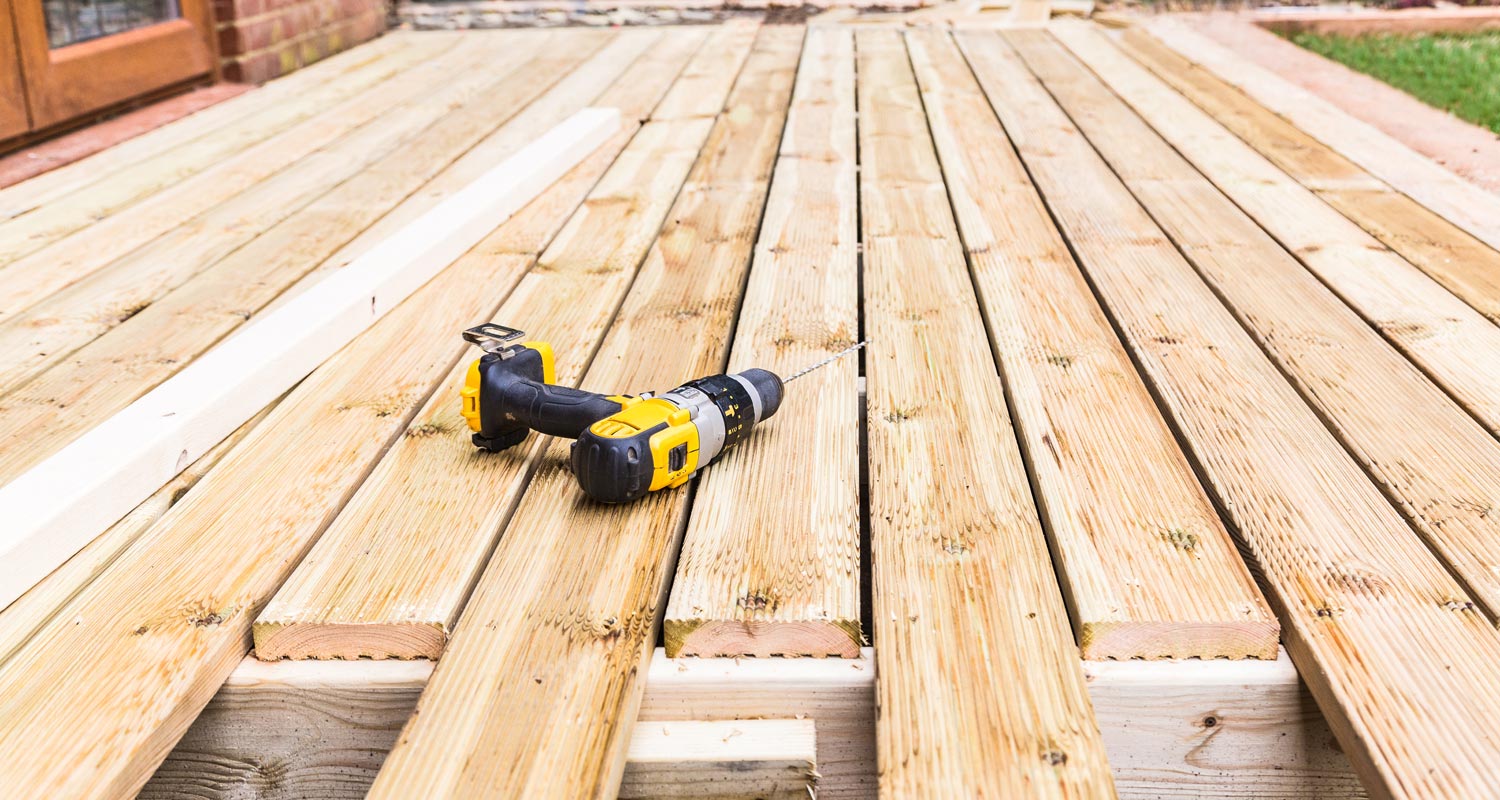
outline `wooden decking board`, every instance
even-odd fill
[[[1152,20],[1147,30],[1174,49],[1246,93],[1250,97],[1332,147],[1385,182],[1453,222],[1493,248],[1500,249],[1500,197],[1468,182],[1449,170],[1414,151],[1374,127],[1350,115],[1325,100],[1195,32],[1169,17]]]
[[[603,148],[309,377],[178,504],[0,669],[0,712],[8,722],[0,739],[13,746],[0,759],[0,780],[24,796],[125,795],[138,789],[250,646],[250,622],[452,364],[451,335],[494,310],[505,287],[515,281],[562,225],[615,155]],[[102,669],[76,670],[77,654],[88,653]],[[27,755],[19,742],[50,754],[44,760]]]
[[[1186,100],[1171,92],[1161,95],[1170,108],[1141,109],[1168,140],[1202,173],[1274,238],[1493,433],[1500,433],[1500,328],[1420,270],[1410,264]],[[1161,122],[1169,112],[1173,122]]]
[[[1491,690],[1500,674],[1500,643],[1489,623],[1171,244],[1008,47],[995,35],[962,33],[959,40],[1003,123],[1109,311],[1257,568],[1281,620],[1288,650],[1366,785],[1389,796],[1484,796],[1500,790],[1495,740],[1454,732],[1481,730],[1500,708]]]
[[[687,491],[664,491],[627,506],[605,506],[584,498],[566,467],[567,444],[558,441],[549,447],[463,615],[417,712],[375,783],[371,797],[403,797],[423,791],[455,795],[571,797],[608,796],[619,783],[626,738],[636,717],[666,581],[685,515]],[[722,369],[728,332],[742,287],[799,52],[800,28],[768,27],[761,33],[698,162],[584,381],[584,386],[610,391],[670,388],[677,381]]]
[[[353,83],[364,90],[346,96],[340,83],[312,93],[314,101],[345,97],[331,108],[317,105],[323,113],[264,141],[190,179],[166,188],[123,212],[106,217],[70,235],[0,267],[0,322],[9,320],[53,294],[74,285],[203,213],[214,205],[250,188],[372,118],[395,98],[382,83],[428,62],[446,63],[456,56],[446,53],[460,42],[452,39],[428,43],[396,53],[363,71]],[[52,202],[47,208],[69,208],[72,196]]]
[[[7,265],[77,231],[95,225],[151,195],[162,192],[168,197],[194,197],[203,209],[260,180],[273,166],[256,163],[269,160],[267,147],[249,154],[250,148],[320,114],[341,101],[390,78],[400,71],[381,60],[332,82],[313,87],[279,103],[252,117],[128,166],[84,190],[0,224],[0,265]],[[181,209],[193,207],[179,204],[177,214],[159,219],[158,225],[130,225],[132,241],[147,241],[180,220]],[[536,36],[512,40],[518,49],[535,43]]]
[[[288,290],[306,288],[296,282],[526,105],[591,54],[588,45],[547,51],[548,37],[535,37],[534,47],[513,47],[488,67],[497,78],[485,92],[485,103],[471,103],[445,116],[406,145],[392,152],[110,331],[72,353],[70,357],[0,399],[0,483],[10,480],[167,378]],[[540,128],[521,122],[527,136]]]
[[[1261,345],[1493,619],[1500,616],[1500,486],[1500,443],[1305,270],[1204,178],[1126,105],[1127,99],[1154,117],[1158,128],[1179,136],[1194,136],[1196,128],[1168,111],[1180,100],[1096,33],[1084,28],[1058,28],[1058,35],[1122,96],[1118,97],[1050,38],[1029,38],[1019,45],[1025,59],[1117,173]]]
[[[254,625],[256,649],[259,658],[440,657],[462,608],[532,472],[543,443],[535,440],[494,457],[479,453],[469,441],[457,401],[473,353],[454,340],[454,354],[463,356],[409,428]],[[754,30],[721,27],[708,41],[698,32],[675,32],[616,84],[621,91],[636,91],[642,82],[655,81],[653,102],[622,111],[631,122],[650,116],[536,266],[500,307],[495,319],[551,343],[557,358],[557,381],[576,386],[621,303],[693,164],[754,36]],[[697,98],[697,112],[658,119],[652,107],[682,109],[684,94]],[[688,78],[686,70],[719,77],[715,86]],[[600,102],[613,103],[612,89]]]
[[[913,33],[907,39],[944,175],[1034,485],[1084,658],[1275,658],[1279,629],[1224,527],[1062,239],[951,38],[937,32]],[[1101,407],[1112,410],[1106,420],[1098,416]]]
[[[125,168],[233,124],[237,124],[318,86],[338,80],[393,54],[423,43],[420,38],[407,33],[393,33],[373,41],[360,48],[347,50],[248,93],[197,112],[175,123],[155,129],[85,158],[0,190],[0,221],[16,218],[100,181],[106,180]]]
[[[451,59],[408,71],[384,85],[385,98],[365,104],[377,106],[377,113],[363,107],[364,124],[284,170],[112,264],[108,269],[55,295],[0,324],[0,394],[7,393],[88,342],[131,317],[157,299],[300,210],[386,154],[396,151],[449,112],[451,103],[480,102],[500,77],[478,68],[510,46],[506,39],[475,38],[460,43]]]
[[[1061,595],[994,360],[984,347],[984,325],[902,35],[894,30],[858,34],[860,192],[865,326],[876,334],[867,349],[870,537],[878,708],[877,741],[882,797],[1114,797],[1113,783]]]
[[[160,489],[25,593],[0,611],[0,666],[6,661],[144,533],[158,521],[192,489],[203,476],[270,413],[273,403],[203,455]]]
[[[1376,179],[1333,148],[1329,147],[1139,29],[1131,29],[1119,40],[1130,55],[1294,178],[1491,320],[1500,324],[1500,252],[1419,203]]]
[[[665,616],[665,642],[668,655],[857,655],[860,639],[857,358],[845,358],[791,385],[776,416],[703,474]],[[858,337],[855,82],[852,34],[847,28],[812,28],[802,60],[728,365],[731,372],[757,366],[785,375],[854,344]]]

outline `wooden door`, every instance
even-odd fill
[[[11,5],[32,130],[42,129],[163,88],[209,74],[215,65],[209,0],[0,0]]]
[[[11,10],[11,0],[0,0],[0,140],[16,136],[26,132],[30,127],[25,98]]]

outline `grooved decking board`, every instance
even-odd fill
[[[1193,165],[1333,291],[1494,433],[1500,433],[1500,328],[1421,271],[1410,264],[1225,129],[1178,96],[1171,123],[1154,123]],[[1193,135],[1186,135],[1181,126],[1192,125]]]
[[[542,36],[504,53],[489,66],[495,80],[485,91],[485,103],[470,103],[441,118],[409,144],[388,155],[121,324],[74,352],[70,357],[0,399],[0,484],[54,453],[82,432],[130,403],[216,343],[290,287],[293,295],[315,280],[292,285],[476,143],[488,135],[590,55],[589,47],[548,48],[550,37]],[[494,135],[514,139],[546,128],[522,121]]]
[[[1187,58],[1205,67],[1261,104],[1344,155],[1396,189],[1408,195],[1496,249],[1500,249],[1500,196],[1469,183],[1440,165],[1414,151],[1374,127],[1342,111],[1324,99],[1188,29],[1179,21],[1161,17],[1148,23],[1147,30]]]
[[[878,708],[878,763],[883,797],[1114,797],[1114,786],[1059,589],[994,360],[983,346],[984,327],[920,97],[900,32],[876,31],[858,35],[860,189],[866,326],[879,334],[867,348],[871,562]]]
[[[1192,137],[1207,120],[1092,30],[1068,27],[1057,32],[1081,57],[1122,94],[1119,98],[1049,37],[1016,37],[1023,56],[1118,174],[1357,458],[1492,617],[1500,616],[1500,443],[1296,262],[1126,106],[1127,99],[1175,138]]]
[[[857,655],[860,643],[857,359],[850,356],[788,385],[782,407],[744,442],[703,473],[664,621],[668,655]],[[730,372],[758,366],[784,376],[854,344],[858,337],[855,83],[852,32],[832,27],[810,31],[799,72],[729,362]]]
[[[406,797],[425,792],[451,796],[608,797],[619,784],[628,736],[636,717],[668,572],[682,526],[688,490],[665,490],[630,505],[606,506],[585,498],[566,466],[566,443],[548,445],[537,472],[498,545],[423,698],[371,791],[371,798]],[[708,375],[723,365],[727,333],[743,283],[797,56],[800,28],[764,28],[685,188],[583,384],[604,391],[664,390],[691,376]]]
[[[87,278],[186,223],[213,206],[251,188],[374,117],[400,95],[391,95],[388,83],[404,72],[421,68],[421,64],[448,63],[454,56],[445,54],[462,40],[447,38],[398,52],[347,78],[309,92],[319,115],[257,144],[198,175],[159,192],[131,208],[103,218],[67,237],[0,267],[0,322],[8,321],[49,296]],[[72,206],[74,195],[51,201],[39,214]],[[86,196],[92,187],[81,191]]]
[[[532,262],[615,155],[606,148],[599,151],[308,377],[178,505],[81,593],[0,670],[0,716],[8,722],[0,733],[0,782],[22,796],[128,795],[137,790],[249,648],[251,621],[384,450],[452,366],[452,332],[493,311],[499,297]],[[91,670],[77,669],[78,654],[89,653]]]
[[[106,270],[55,295],[0,324],[0,394],[6,393],[83,345],[126,320],[163,295],[289,217],[386,154],[397,150],[450,111],[450,103],[483,102],[484,93],[497,77],[478,68],[511,46],[506,38],[479,37],[462,40],[451,57],[405,72],[385,84],[382,96],[368,100],[360,114],[366,115],[364,125],[298,161],[295,167],[262,182],[116,262]]]
[[[1132,28],[1121,39],[1126,52],[1304,185],[1493,321],[1500,324],[1500,253],[1439,215],[1373,177],[1346,158],[1144,32]]]
[[[1279,629],[1224,527],[1052,221],[951,38],[940,32],[912,33],[907,38],[945,178],[1027,458],[1084,658],[1275,658]]]
[[[1500,698],[1492,691],[1500,677],[1500,644],[1491,625],[1166,238],[1013,53],[997,35],[962,33],[959,40],[1004,125],[1100,296],[1254,563],[1282,622],[1287,648],[1363,781],[1377,795],[1409,797],[1489,796],[1500,790],[1500,742],[1481,734],[1500,712]]]
[[[527,442],[499,455],[483,454],[472,445],[457,399],[475,350],[453,342],[459,362],[409,428],[254,625],[258,658],[440,657],[463,606],[535,466],[540,441]],[[653,79],[658,89],[651,101],[621,113],[632,122],[650,116],[538,264],[500,308],[494,319],[553,345],[559,384],[576,385],[620,305],[698,155],[756,33],[752,27],[733,26],[716,30],[707,43],[699,31],[675,32],[619,86],[623,92]],[[660,117],[652,108],[677,107],[689,112]],[[683,97],[696,98],[697,108],[681,106]]]
[[[402,32],[394,32],[366,44],[334,55],[315,64],[229,100],[210,106],[174,123],[157,128],[87,157],[0,190],[0,221],[16,218],[78,190],[111,177],[123,169],[207,135],[212,135],[229,125],[246,123],[254,126],[256,116],[280,105],[290,99],[369,67],[382,59],[426,43],[420,36]]]
[[[160,224],[143,225],[139,214],[126,235],[130,241],[144,242],[181,220],[182,210],[207,207],[247,187],[281,166],[272,149],[263,147],[250,152],[255,145],[324,112],[328,108],[398,74],[400,67],[380,59],[367,67],[288,98],[249,119],[128,166],[83,190],[0,224],[0,265],[5,265],[84,228],[95,225],[159,191],[164,199],[179,199],[174,216],[156,217]],[[514,44],[519,48],[529,43],[527,39],[515,39]]]
[[[274,402],[210,450],[29,590],[0,611],[0,665],[49,621],[146,531],[159,520],[191,490],[203,476],[267,416],[274,406]]]

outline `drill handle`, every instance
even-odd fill
[[[513,418],[525,427],[546,435],[576,439],[592,424],[622,410],[622,399],[568,387],[529,380],[514,380],[503,385],[504,396],[502,405],[508,418]]]

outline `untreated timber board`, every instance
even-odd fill
[[[951,37],[937,31],[909,34],[907,40],[939,158],[1016,423],[1084,658],[1273,658],[1279,629],[1223,525],[1056,228]]]
[[[666,649],[672,655],[856,655],[860,646],[857,358],[844,358],[790,385],[778,412],[749,439],[720,459],[701,478],[664,622]],[[855,83],[852,33],[846,28],[812,29],[801,63],[729,361],[730,372],[758,366],[784,376],[854,344],[858,338]]]
[[[1481,731],[1500,710],[1493,687],[1500,678],[1500,642],[1489,622],[1200,278],[998,35],[965,32],[957,35],[987,95],[1114,321],[1257,569],[1283,627],[1287,648],[1365,784],[1376,795],[1410,797],[1484,796],[1500,791],[1500,742],[1481,736],[1454,736],[1454,731]]]
[[[0,512],[13,522],[0,543],[7,570],[0,586],[0,603],[9,603],[281,393],[285,392],[588,156],[620,129],[618,109],[590,108],[577,112],[343,269],[253,323],[51,457],[0,488]]]
[[[1311,275],[1126,106],[1126,99],[1190,153],[1200,128],[1213,123],[1090,30],[1070,27],[1057,33],[1122,96],[1118,97],[1050,37],[1016,37],[1023,56],[1114,170],[1286,374],[1492,618],[1500,616],[1500,459],[1500,443]]]
[[[878,760],[883,797],[1114,797],[1113,784],[1078,662],[1079,658],[993,357],[985,347],[983,322],[902,35],[895,30],[858,33],[860,191],[865,325],[879,334],[867,348],[870,546],[878,705]]]
[[[441,118],[406,145],[370,164],[367,168],[122,323],[0,399],[0,483],[4,483],[50,455],[173,374],[286,292],[297,294],[323,277],[297,282],[404,199],[591,55],[590,42],[561,50],[545,35],[534,40],[509,49],[491,62],[492,82],[478,92],[485,102],[467,103]],[[522,119],[519,129],[536,130]]]
[[[1376,176],[1466,230],[1495,249],[1500,249],[1500,197],[1467,181],[1367,123],[1337,108],[1330,102],[1256,64],[1186,27],[1181,21],[1165,17],[1152,20],[1146,29],[1177,51],[1244,91],[1247,95],[1335,149]]]
[[[1500,251],[1489,246],[1439,215],[1373,177],[1333,148],[1329,147],[1139,29],[1131,29],[1121,39],[1122,46],[1135,59],[1345,215],[1470,304],[1489,319],[1500,324]]]
[[[1178,135],[1170,127],[1164,131],[1202,173],[1321,280],[1494,433],[1500,434],[1500,328],[1383,244],[1216,122],[1208,120],[1188,103],[1178,98],[1184,117],[1197,123],[1192,137]]]
[[[217,688],[250,648],[250,623],[377,459],[452,366],[452,332],[490,313],[545,246],[616,154],[603,148],[316,371],[177,505],[0,669],[0,714],[8,721],[0,737],[9,747],[0,753],[0,779],[26,796],[128,795],[140,788]],[[89,652],[98,670],[76,670],[77,654]],[[32,758],[25,748],[39,748],[48,758]]]
[[[404,72],[355,107],[338,109],[318,137],[324,144],[317,150],[286,148],[301,156],[296,168],[279,172],[225,202],[196,214],[199,207],[175,209],[178,226],[116,260],[92,276],[0,320],[0,393],[6,393],[68,355],[82,345],[128,319],[155,300],[287,218],[389,152],[393,152],[451,110],[450,104],[473,98],[492,78],[475,68],[498,55],[500,42],[461,41],[450,57]],[[465,74],[455,81],[450,76],[456,68]],[[435,92],[431,84],[450,78]],[[55,268],[66,273],[66,262]]]
[[[620,782],[626,738],[635,720],[670,568],[685,516],[686,490],[664,491],[623,507],[599,504],[584,497],[566,467],[567,444],[556,441],[545,450],[535,478],[504,532],[413,719],[370,792],[372,797],[404,797],[424,790],[461,796],[608,797]],[[764,28],[664,229],[587,375],[583,386],[610,391],[668,388],[686,378],[722,369],[728,330],[742,287],[796,61],[800,28]]]
[[[480,454],[469,440],[457,399],[474,353],[455,340],[454,351],[465,355],[409,428],[255,624],[256,652],[262,658],[440,657],[464,603],[534,467],[539,443],[534,440],[497,455]],[[753,38],[753,28],[721,28],[708,44],[698,35],[674,35],[655,52],[670,64],[649,60],[619,88],[625,92],[653,74],[680,74],[671,86],[658,80],[660,104],[639,109],[635,117],[651,116],[532,271],[494,317],[550,343],[558,360],[556,381],[576,386],[622,301],[696,159]],[[697,97],[698,113],[658,115],[668,106],[679,106],[682,96]],[[701,46],[703,56],[686,61]]]
[[[198,217],[216,205],[256,186],[386,110],[410,81],[399,77],[412,71],[431,76],[431,69],[449,69],[465,48],[452,38],[422,44],[376,63],[352,77],[353,96],[341,94],[341,82],[328,90],[311,92],[319,115],[250,148],[193,179],[163,190],[131,208],[106,218],[0,268],[0,321],[8,321],[57,292],[90,277],[112,264]],[[67,208],[71,196],[49,203]],[[342,102],[326,104],[342,96]]]

